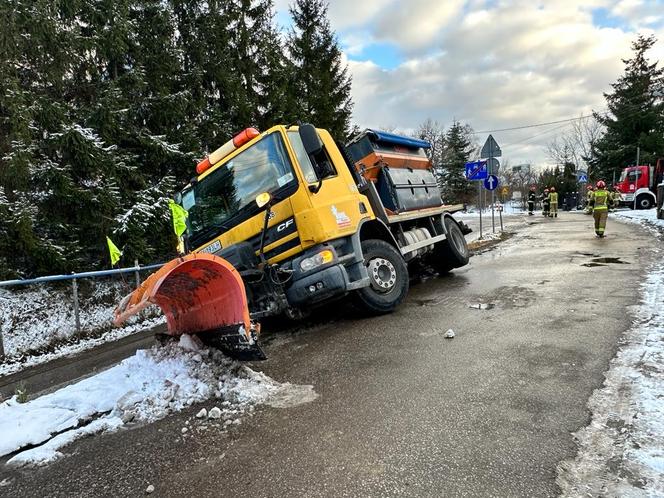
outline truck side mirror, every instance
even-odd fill
[[[306,123],[299,126],[299,134],[306,152],[309,156],[314,156],[320,153],[323,149],[323,145],[314,126],[308,123]]]

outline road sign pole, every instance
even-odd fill
[[[483,239],[482,234],[482,191],[480,183],[478,181],[478,198],[479,220],[479,240]]]
[[[491,190],[491,202],[492,224],[492,233],[495,234],[495,190]],[[491,160],[493,157],[493,148],[491,143],[490,152],[490,156],[489,161],[490,167],[489,174],[493,176],[493,161]]]

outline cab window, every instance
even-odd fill
[[[316,183],[318,180],[315,169],[305,149],[299,134],[297,131],[288,131],[288,137],[293,147],[297,159],[305,179],[308,184]],[[330,164],[332,171],[334,171],[336,176],[336,169],[324,147],[321,154],[324,154],[324,160]]]

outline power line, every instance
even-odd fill
[[[508,144],[503,146],[505,148],[509,147],[518,148],[524,144],[529,145],[525,143],[529,141],[539,137],[550,133],[556,131],[569,125],[569,123],[567,122],[563,124],[544,131],[531,136],[520,141],[514,142]]]
[[[486,133],[492,133],[497,132],[517,130],[538,127],[569,122],[588,118],[593,116],[592,114],[590,115],[580,116],[575,118],[571,118],[560,120],[521,126],[499,129],[478,131],[471,133],[474,135]]]

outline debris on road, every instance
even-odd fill
[[[220,408],[216,407],[215,407],[211,409],[208,415],[208,418],[211,419],[217,419],[221,418],[222,413]]]
[[[154,484],[153,486],[152,484],[148,486],[145,491],[148,494],[150,494],[154,492],[155,490]]]
[[[207,409],[203,408],[196,414],[196,418],[203,419],[201,418],[206,418],[208,415]]]
[[[281,408],[311,401],[317,397],[312,386],[301,386],[278,382],[265,375],[229,359],[218,351],[204,349],[190,351],[191,342],[187,335],[181,341],[185,347],[177,343],[140,351],[114,367],[74,384],[24,403],[19,403],[15,396],[0,404],[0,456],[17,453],[8,461],[9,465],[43,464],[62,456],[60,448],[83,436],[116,430],[129,422],[151,422],[210,398],[217,390],[221,396],[223,409],[214,406],[207,415],[211,419],[220,419],[224,414],[233,421],[239,418],[254,405],[267,403]],[[289,400],[289,404],[282,404],[285,398]],[[186,426],[181,433],[188,432]]]
[[[450,339],[455,337],[455,333],[452,329],[448,329],[446,333],[444,335],[445,338],[449,338]]]
[[[469,304],[469,308],[484,310],[491,309],[495,306],[494,305],[493,303],[477,303],[473,304]]]

